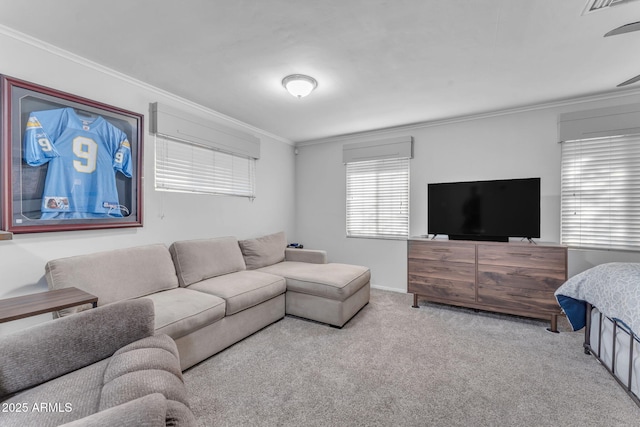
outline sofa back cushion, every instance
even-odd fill
[[[239,243],[245,262],[247,269],[251,270],[275,264],[284,261],[285,257],[285,250],[287,245],[284,231],[253,239],[241,240]]]
[[[119,301],[140,297],[161,291],[178,287],[178,280],[173,262],[166,246],[162,244],[149,245],[106,251],[48,261],[45,268],[45,276],[50,289],[57,289],[69,287],[76,287],[97,296],[99,306]],[[80,310],[73,308],[64,310],[58,314],[63,316]]]
[[[173,243],[169,249],[177,272],[180,285],[184,287],[209,278],[244,270],[246,269],[243,257],[235,237],[221,237],[217,238],[179,241]]]

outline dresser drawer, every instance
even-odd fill
[[[478,284],[478,303],[508,309],[514,312],[532,313],[559,313],[560,309],[552,292],[551,291],[536,289],[524,289],[501,286]]]
[[[475,276],[476,270],[474,264],[449,262],[446,263],[437,261],[418,260],[410,259],[408,267],[411,275],[418,277],[468,282],[475,283]]]
[[[478,265],[495,265],[528,268],[543,269],[547,271],[551,271],[565,273],[566,269],[566,248],[545,246],[505,245],[478,245]]]
[[[442,279],[434,278],[428,278],[421,276],[417,276],[409,274],[408,292],[416,294],[441,302],[446,301],[462,303],[474,303],[476,298],[475,293],[475,286],[474,282],[466,282]]]
[[[426,283],[412,282],[410,278],[410,284],[408,292],[420,295],[437,302],[460,303],[475,303],[476,299],[475,294],[475,285],[471,283],[437,280],[429,280],[430,283]]]
[[[550,270],[539,268],[506,266],[500,265],[483,264],[478,266],[478,283],[487,286],[504,286],[526,290],[535,289],[553,293],[566,279],[566,274],[564,270]]]
[[[408,258],[413,259],[447,262],[466,263],[475,264],[475,246],[471,245],[462,245],[442,243],[437,243],[418,241],[409,241],[408,250]]]
[[[426,297],[438,300],[447,300],[463,302],[475,302],[475,265],[466,263],[444,263],[437,261],[413,260],[409,260],[408,292],[418,294]]]

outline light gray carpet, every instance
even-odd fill
[[[547,332],[545,322],[430,304],[421,301],[419,310],[411,308],[412,295],[373,290],[370,303],[341,330],[296,318],[287,317],[185,372],[185,379],[194,413],[203,426],[578,426],[623,426],[640,425],[640,409],[597,361],[582,351],[583,332],[568,332],[566,320],[559,321],[560,335]]]

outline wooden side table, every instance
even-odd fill
[[[74,287],[53,290],[0,300],[0,323],[6,322],[19,319],[76,306],[84,304],[91,303],[94,308],[97,306],[98,297]]]

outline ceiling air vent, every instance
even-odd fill
[[[604,9],[609,7],[614,6],[621,4],[630,2],[636,0],[588,0],[584,12],[583,10],[583,15],[592,12]]]

